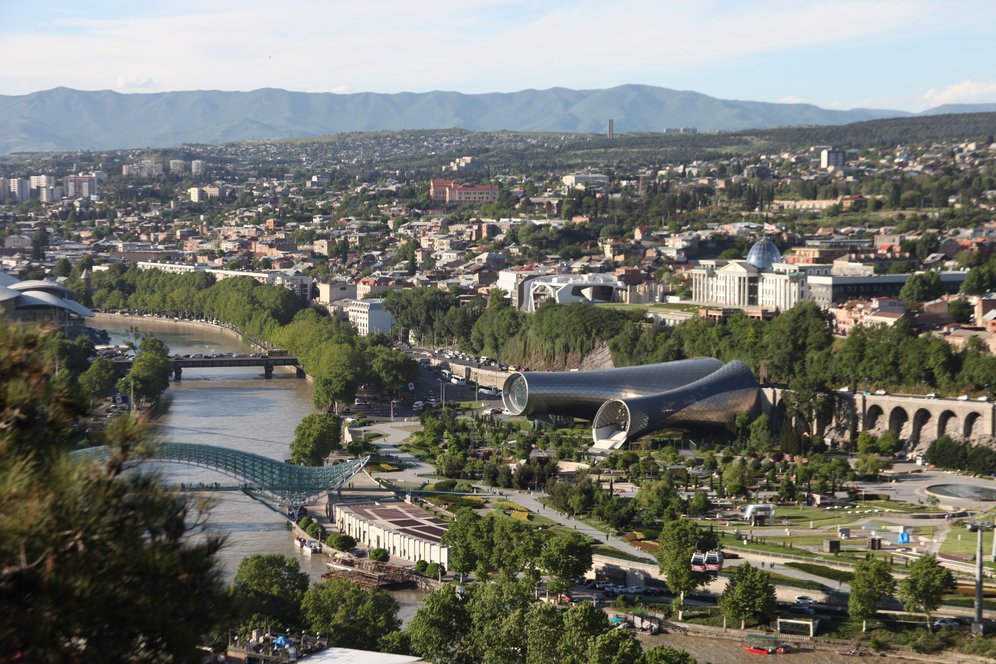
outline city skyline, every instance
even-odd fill
[[[477,0],[458,4],[439,0],[414,5],[388,0],[361,4],[303,1],[279,12],[263,2],[230,3],[157,0],[128,7],[106,0],[80,5],[59,0],[41,7],[24,3],[9,6],[0,33],[0,53],[9,63],[30,53],[29,63],[0,73],[0,95],[19,95],[60,86],[133,92],[204,89],[249,90],[270,87],[313,92],[415,92],[447,90],[473,94],[559,87],[590,89],[633,83],[700,92],[717,98],[810,103],[827,108],[875,108],[917,111],[944,104],[996,102],[996,79],[987,66],[996,56],[993,28],[996,6],[973,0],[955,6],[934,0],[845,2],[756,0],[741,3],[651,4],[628,0],[611,4]]]

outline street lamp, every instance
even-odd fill
[[[441,406],[445,406],[445,382],[441,379],[437,379],[440,384],[440,396]]]
[[[988,529],[994,529],[994,524],[987,522],[977,522],[969,524],[969,531],[974,530],[977,534],[976,565],[975,612],[972,631],[975,636],[980,636],[984,634],[983,612],[983,533]],[[996,531],[994,531],[994,538],[996,538]]]

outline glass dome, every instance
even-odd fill
[[[780,252],[774,243],[769,238],[763,238],[754,244],[749,251],[746,261],[758,269],[770,269],[774,263],[779,262],[782,258]]]

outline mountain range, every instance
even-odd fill
[[[0,154],[21,151],[99,150],[173,146],[183,143],[219,143],[239,140],[311,137],[353,131],[459,128],[480,131],[508,130],[542,132],[604,133],[611,117],[616,133],[655,132],[677,127],[693,127],[702,132],[805,125],[837,125],[866,120],[910,116],[909,112],[875,109],[829,110],[813,105],[724,100],[698,93],[641,85],[624,85],[607,89],[581,90],[557,88],[506,93],[466,94],[454,92],[337,94],[296,92],[270,88],[244,92],[192,91],[124,94],[112,91],[82,91],[63,87],[19,96],[0,96]],[[922,114],[996,110],[996,104],[961,105],[932,108]]]

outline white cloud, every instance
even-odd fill
[[[701,65],[733,63],[741,57],[809,47],[815,54],[832,52],[832,44],[890,34],[929,18],[942,0],[779,0],[670,2],[574,0],[570,2],[543,0],[425,0],[417,3],[406,0],[295,0],[277,8],[271,0],[207,0],[164,3],[149,0],[157,12],[113,17],[62,18],[59,32],[4,33],[0,39],[0,60],[13,61],[31,52],[31,76],[15,78],[17,68],[0,73],[0,92],[28,92],[58,85],[89,89],[110,87],[163,90],[287,88],[293,90],[365,91],[385,92],[439,90],[481,92],[557,86],[591,88],[635,82],[666,86],[670,74],[695,72]],[[117,76],[123,62],[143,76]],[[777,76],[777,72],[756,72],[760,76]]]
[[[929,108],[946,104],[971,103],[985,103],[996,102],[996,82],[977,81],[967,80],[939,89],[932,88],[923,94],[920,100],[923,108]]]
[[[116,79],[115,87],[119,89],[148,89],[155,88],[156,84],[154,80],[150,78],[131,75],[119,75]]]

